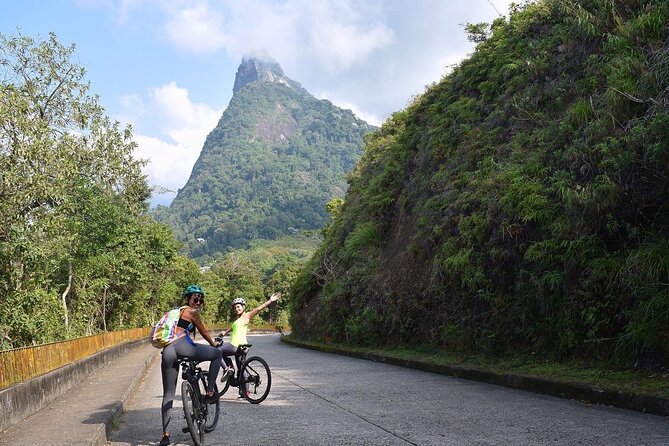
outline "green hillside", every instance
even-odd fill
[[[245,58],[237,74],[233,97],[215,129],[208,136],[190,177],[169,208],[159,208],[155,214],[174,228],[178,238],[187,243],[190,256],[206,263],[228,251],[245,246],[253,239],[271,239],[305,230],[323,227],[327,216],[324,206],[333,197],[343,197],[346,186],[345,174],[351,170],[361,154],[364,135],[375,128],[354,116],[351,111],[338,108],[326,100],[318,100],[285,75],[277,63]]]
[[[284,236],[274,240],[254,240],[245,248],[226,252],[203,276],[209,289],[214,289],[213,293],[223,297],[216,302],[216,316],[219,321],[233,321],[230,302],[235,297],[243,297],[251,309],[265,302],[266,298],[276,292],[282,293],[283,298],[260,317],[268,322],[285,325],[288,321],[287,305],[291,298],[291,286],[297,276],[313,254],[322,239],[314,234],[309,235],[301,234],[290,236]]]
[[[547,0],[512,9],[509,20],[498,19],[490,26],[468,25],[470,39],[479,42],[475,53],[367,139],[362,158],[351,175],[344,205],[333,210],[335,219],[326,229],[326,239],[296,283],[292,320],[294,334],[305,339],[338,341],[361,345],[401,344],[430,346],[455,351],[524,352],[548,357],[602,359],[643,367],[666,365],[669,354],[669,47],[669,1]]]

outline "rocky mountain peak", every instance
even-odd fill
[[[298,83],[288,78],[284,73],[279,63],[275,61],[269,56],[244,56],[240,65],[237,71],[233,90],[233,94],[248,84],[255,82],[271,82],[286,85],[295,88],[301,88]]]

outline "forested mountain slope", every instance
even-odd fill
[[[316,99],[296,82],[286,77],[278,63],[252,57],[245,57],[237,73],[231,101],[216,127],[208,136],[188,182],[178,193],[170,208],[157,209],[156,215],[174,228],[178,238],[186,242],[191,256],[204,263],[226,251],[244,246],[252,239],[272,239],[304,229],[318,229],[324,225],[327,215],[323,206],[333,197],[343,197],[346,186],[345,174],[351,170],[362,152],[363,136],[374,128],[354,116],[351,111],[338,108],[328,101]]]
[[[363,344],[419,344],[462,351],[522,351],[543,356],[602,358],[629,364],[656,366],[669,358],[669,20],[669,1],[545,0],[512,9],[509,20],[498,19],[489,27],[469,25],[470,38],[479,42],[474,54],[387,122],[366,141],[363,156],[350,177],[345,201],[326,230],[326,239],[296,284],[292,325],[297,337]]]

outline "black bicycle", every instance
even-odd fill
[[[238,346],[239,351],[235,356],[236,372],[226,380],[222,390],[219,394],[218,392],[219,397],[226,393],[230,387],[237,387],[239,390],[239,395],[252,404],[260,404],[268,395],[271,388],[271,374],[270,369],[266,361],[258,356],[247,357],[248,352],[253,344],[243,344]],[[222,338],[217,336],[216,340],[222,344]]]
[[[179,363],[182,369],[182,378],[181,393],[184,413],[187,425],[183,430],[184,432],[189,431],[194,442],[195,446],[204,446],[204,434],[214,430],[218,422],[220,414],[220,402],[217,397],[214,403],[207,403],[203,400],[206,395],[207,383],[208,375],[206,370],[203,371],[198,365],[200,361],[193,360],[192,358],[185,357],[179,359]],[[214,392],[218,395],[218,387],[214,382]]]

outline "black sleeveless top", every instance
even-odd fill
[[[183,328],[187,331],[191,332],[191,333],[195,331],[195,327],[193,323],[182,318],[180,318],[177,323],[177,327]]]

